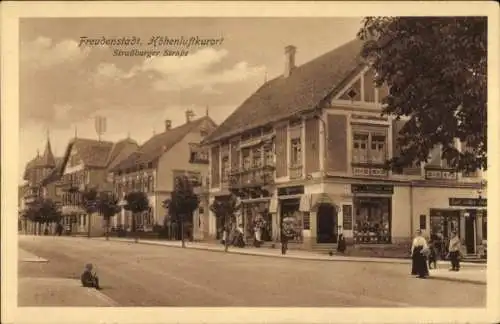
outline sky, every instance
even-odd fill
[[[204,116],[208,106],[209,115],[219,124],[265,81],[281,75],[284,69],[284,47],[291,44],[297,47],[296,64],[300,65],[353,39],[360,26],[361,18],[24,18],[20,20],[20,111],[20,143],[19,176],[21,180],[26,163],[36,155],[38,149],[42,155],[48,133],[55,156],[62,156],[69,140],[75,136],[98,139],[94,126],[96,116],[107,117],[107,128],[102,140],[116,141],[129,136],[140,144],[164,129],[164,120],[171,119],[174,127],[184,123],[186,109],[192,109],[197,117]],[[147,46],[151,38],[156,36],[210,39],[219,40],[214,45],[183,47],[165,45],[154,48],[162,53],[166,50],[186,50],[187,56],[159,56],[150,58],[143,56],[114,56],[114,50],[153,50],[152,45]],[[132,37],[140,38],[142,44],[128,47],[116,45],[92,45],[81,43],[82,37],[92,39]]]

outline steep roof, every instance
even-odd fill
[[[40,164],[44,167],[48,167],[52,168],[56,166],[56,164],[54,156],[52,152],[50,140],[47,140],[46,146],[44,152],[44,153],[41,158]]]
[[[113,147],[114,143],[107,141],[101,141],[90,139],[76,138],[71,140],[66,150],[64,158],[63,165],[66,165],[69,154],[74,147],[78,154],[78,156],[86,167],[97,167],[99,168],[106,167],[106,163],[109,155]]]
[[[139,146],[137,142],[129,138],[128,138],[115,143],[108,158],[107,165],[108,168],[111,169],[127,158],[137,150]]]
[[[340,91],[346,79],[358,71],[362,65],[360,54],[363,42],[355,39],[300,66],[296,67],[288,77],[280,76],[264,84],[252,95],[248,98],[215,130],[203,142],[210,143],[242,132],[254,128],[292,116],[297,113],[314,109],[328,96],[336,91]]]
[[[112,171],[117,171],[132,168],[136,166],[150,163],[156,160],[165,152],[169,150],[180,141],[188,134],[197,128],[200,129],[208,124],[210,129],[216,127],[215,123],[209,116],[205,116],[184,124],[161,133],[154,136],[139,147],[139,149],[114,167],[109,169]]]

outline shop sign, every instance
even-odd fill
[[[383,194],[393,194],[394,192],[394,187],[393,185],[389,185],[367,184],[352,184],[351,187],[351,192],[354,193],[362,193]]]
[[[278,188],[278,196],[297,195],[304,194],[304,186],[290,186],[292,187],[288,187]]]
[[[449,198],[449,205],[452,206],[474,207],[486,207],[487,205],[487,200],[482,198]]]

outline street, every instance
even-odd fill
[[[425,307],[486,307],[486,286],[467,283],[416,279],[409,275],[410,268],[404,264],[314,261],[244,255],[118,242],[71,237],[49,237],[19,236],[19,247],[50,262],[19,262],[19,278],[32,278],[36,277],[78,279],[86,263],[93,263],[98,273],[103,288],[101,292],[121,306],[170,306],[217,307],[230,306],[253,307]]]

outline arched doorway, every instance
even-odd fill
[[[317,243],[337,243],[337,234],[338,230],[337,227],[337,211],[334,205],[327,203],[320,203],[317,208]]]

